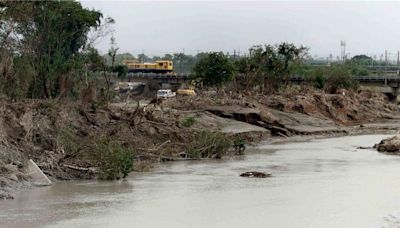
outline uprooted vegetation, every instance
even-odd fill
[[[227,153],[232,146],[232,141],[228,137],[221,133],[217,132],[212,132],[205,130],[198,132],[194,135],[193,140],[187,146],[187,154],[192,158],[220,158]]]
[[[56,102],[51,100],[29,100],[11,103],[4,101],[0,101],[0,169],[8,171],[0,173],[0,187],[29,179],[23,172],[24,161],[32,158],[46,174],[54,179],[79,179],[99,177],[105,179],[115,179],[124,178],[132,170],[146,170],[155,162],[209,158],[220,158],[224,155],[232,153],[241,154],[245,143],[264,139],[270,135],[283,136],[337,132],[342,132],[340,127],[386,119],[397,118],[398,108],[395,104],[389,103],[383,95],[370,91],[351,92],[343,90],[336,94],[327,94],[319,90],[301,87],[291,87],[276,94],[268,95],[248,92],[240,93],[220,91],[216,93],[204,92],[205,96],[184,97],[158,102],[152,102],[145,106],[111,104],[107,106],[98,106]],[[250,130],[237,133],[224,133],[224,127],[232,123],[226,120],[243,122],[262,130]]]
[[[90,178],[99,177],[105,179],[117,179],[126,177],[131,170],[145,169],[142,164],[150,164],[154,162],[187,159],[212,158],[220,158],[232,148],[229,136],[211,131],[205,131],[187,125],[183,127],[180,119],[192,119],[188,117],[180,117],[179,113],[171,111],[162,111],[151,105],[146,107],[125,109],[112,106],[94,109],[73,103],[61,104],[57,106],[51,101],[29,101],[14,103],[3,102],[0,105],[0,137],[1,143],[0,168],[9,164],[20,165],[22,172],[24,162],[28,159],[33,159],[47,176],[60,179]],[[8,178],[12,173],[1,173],[0,176]]]

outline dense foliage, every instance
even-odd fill
[[[100,27],[102,15],[99,11],[84,9],[79,2],[71,1],[1,1],[0,6],[0,53],[1,57],[0,68],[3,89],[9,96],[14,97],[18,95],[36,98],[51,98],[72,92],[75,81],[81,76],[84,63],[84,59],[81,53],[87,42],[87,35],[90,30]],[[16,90],[20,91],[17,95]]]
[[[354,80],[348,67],[347,67],[343,65],[334,65],[327,69],[325,73],[326,81],[326,88],[328,92],[333,93],[337,92],[338,89],[349,89],[354,90],[358,88],[358,81]]]
[[[220,86],[224,83],[233,80],[233,66],[231,60],[227,56],[220,52],[214,52],[206,54],[198,61],[194,67],[193,71],[194,73],[194,77],[200,79],[203,85],[208,86]]]
[[[258,84],[261,90],[265,92],[270,92],[274,91],[286,81],[293,71],[293,65],[301,64],[303,59],[307,53],[307,48],[303,47],[304,46],[297,47],[293,44],[285,42],[277,45],[258,45],[251,47],[249,56],[243,58],[238,61],[238,71],[246,76],[248,84]]]

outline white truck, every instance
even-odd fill
[[[170,89],[160,89],[162,90],[158,90],[157,93],[156,97],[159,98],[166,98],[164,99],[175,97],[176,95],[176,93],[171,91]]]

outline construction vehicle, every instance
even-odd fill
[[[195,96],[196,94],[195,89],[194,91],[195,85],[194,87],[194,83],[193,80],[191,84],[187,86],[177,90],[176,93],[177,95],[186,96]]]

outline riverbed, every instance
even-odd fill
[[[305,142],[265,145],[249,149],[244,156],[226,158],[219,160],[163,163],[154,168],[153,172],[143,173],[132,173],[126,181],[111,182],[99,181],[78,181],[57,183],[52,186],[21,191],[15,194],[16,200],[0,201],[0,227],[117,227],[161,227],[165,228],[190,227],[335,227],[400,227],[400,157],[381,154],[372,149],[356,149],[360,146],[371,146],[389,135],[364,135],[310,140]],[[246,171],[261,171],[273,174],[271,178],[259,179],[242,178],[239,174]]]

